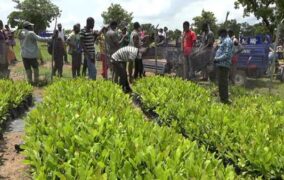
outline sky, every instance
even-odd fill
[[[182,23],[187,20],[187,21],[192,22],[193,17],[201,15],[202,10],[210,11],[214,12],[218,22],[219,23],[225,22],[226,12],[230,11],[229,19],[237,19],[238,22],[247,22],[251,24],[258,22],[254,16],[247,17],[243,18],[243,9],[234,9],[234,0],[50,0],[59,7],[62,12],[61,17],[57,20],[62,24],[65,29],[71,29],[75,23],[79,23],[84,26],[87,17],[93,17],[96,21],[95,29],[100,29],[103,25],[103,20],[100,14],[109,7],[111,3],[119,3],[126,10],[133,13],[133,22],[137,21],[141,23],[151,23],[155,25],[159,24],[162,27],[166,26],[170,29],[182,29]],[[5,24],[7,21],[7,15],[14,10],[15,4],[12,0],[0,0],[0,18]],[[51,25],[50,30],[54,25],[54,21]]]

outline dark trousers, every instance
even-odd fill
[[[32,59],[27,58],[23,58],[23,62],[25,70],[31,70],[33,67],[33,69],[37,69],[39,66],[38,62],[36,58]]]
[[[58,76],[61,77],[62,77],[63,69],[63,57],[58,57],[54,59],[53,76],[54,74],[55,76],[57,71],[58,72]]]
[[[112,63],[114,70],[114,72],[118,75],[119,79],[119,83],[122,87],[124,91],[128,91],[128,93],[131,89],[129,85],[128,78],[127,79],[126,63],[124,62],[114,62]]]
[[[27,75],[28,81],[30,83],[32,83],[32,68],[34,72],[34,82],[37,83],[39,79],[39,65],[37,59],[35,58],[29,59],[31,58],[23,58],[23,62],[25,70]]]
[[[87,59],[85,56],[84,58],[82,72],[82,76],[86,76],[87,68]]]
[[[76,77],[80,76],[80,72],[82,61],[82,54],[80,53],[75,53],[75,51],[72,55],[72,74],[73,78],[77,78]]]
[[[8,64],[0,64],[0,79],[5,79],[9,77],[9,73]]]
[[[228,103],[229,101],[228,87],[229,83],[229,68],[223,67],[218,67],[217,72],[218,70],[218,81],[219,93],[220,99],[222,103]]]
[[[137,59],[136,58],[135,63],[134,78],[137,79],[138,77],[142,78],[144,73],[144,68],[142,59]]]

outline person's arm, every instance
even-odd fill
[[[73,34],[71,34],[67,39],[66,41],[67,45],[68,45],[73,48],[76,48],[76,45],[73,43],[72,42],[74,38]]]
[[[51,40],[53,38],[49,37],[41,37],[37,35],[33,32],[29,35],[33,37],[31,38],[33,38],[37,41],[42,42],[47,42]]]

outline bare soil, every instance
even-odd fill
[[[1,140],[0,143],[0,179],[15,180],[23,180],[30,179],[28,173],[27,174],[29,167],[22,162],[25,158],[22,154],[18,154],[15,149],[14,145],[21,143],[23,138],[24,134],[23,132],[8,132],[4,134],[4,140]]]

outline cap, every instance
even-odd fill
[[[35,25],[29,22],[30,21],[26,21],[23,23],[23,27],[33,26]]]

